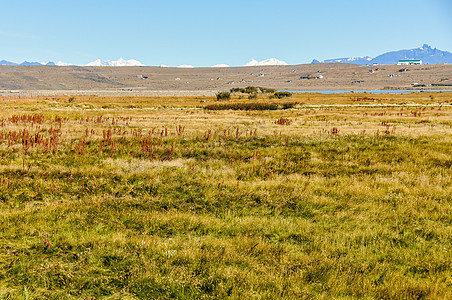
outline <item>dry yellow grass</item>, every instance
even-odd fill
[[[451,297],[451,251],[452,179],[451,173],[452,121],[451,93],[421,93],[409,95],[353,94],[335,95],[303,94],[283,101],[259,97],[256,102],[299,102],[295,109],[264,111],[204,110],[204,106],[217,103],[213,98],[136,98],[76,97],[70,103],[68,97],[0,102],[0,296],[7,299],[21,298],[25,287],[33,299],[84,299],[221,298],[308,299],[312,298],[425,299],[447,299]],[[45,142],[56,136],[57,140],[50,149]],[[236,97],[227,103],[246,102]],[[276,122],[282,118],[291,122]]]

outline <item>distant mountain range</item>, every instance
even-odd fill
[[[452,53],[447,51],[443,51],[432,47],[426,44],[425,43],[422,47],[413,49],[388,52],[380,55],[374,58],[368,57],[370,56],[331,59],[320,61],[314,59],[311,63],[348,63],[362,65],[380,64],[382,65],[397,64],[399,60],[405,60],[409,59],[422,60],[422,64],[433,64],[452,63]]]
[[[119,59],[115,61],[109,60],[104,60],[98,59],[85,65],[86,66],[145,66],[145,65],[138,61],[133,59],[129,60],[126,60],[122,58]],[[4,60],[2,60],[1,62],[0,60],[0,65],[12,65],[33,66],[37,65],[58,66],[73,66],[73,64],[69,63],[62,62],[60,61],[56,63],[52,62],[51,61],[47,63],[31,62],[24,61],[24,62],[19,64],[12,62]]]
[[[275,58],[270,58],[265,60],[259,61],[252,59],[251,61],[244,65],[245,66],[261,66],[282,65],[288,65],[286,62]],[[223,64],[217,64],[210,67],[213,68],[229,68],[230,66],[231,65]],[[194,68],[194,66],[185,64],[178,66],[176,67],[178,68]],[[166,65],[160,65],[160,67],[164,68],[169,67]]]
[[[314,63],[346,63],[357,64],[362,65],[371,64],[372,58],[368,56],[364,56],[366,57],[358,57],[344,58],[328,59],[323,61],[319,61],[315,59],[311,62]]]
[[[115,61],[109,60],[104,60],[98,59],[85,65],[86,66],[146,66],[139,61],[133,59],[127,60],[121,58]],[[14,65],[31,66],[38,65],[61,66],[71,66],[74,64],[66,63],[60,61],[56,63],[52,62],[45,63],[33,62],[24,62],[19,64],[9,61],[3,60],[0,61],[0,65]],[[281,60],[274,58],[270,58],[265,60],[259,61],[253,59],[248,63],[243,66],[258,66],[281,65],[288,65],[287,63]],[[218,64],[211,67],[215,68],[225,68],[230,66],[226,64]],[[194,66],[185,64],[177,67],[178,68],[192,68]],[[160,67],[169,67],[162,64]]]
[[[20,64],[4,60],[1,60],[0,63],[0,65],[18,65],[27,66],[44,65],[52,65],[52,66],[56,65],[55,63],[51,62],[49,62],[46,64],[41,63],[37,62],[31,62],[25,61],[21,63]]]
[[[133,59],[128,60],[122,59],[124,58],[120,58],[116,61],[108,60],[104,60],[98,59],[94,61],[87,64],[86,66],[145,66],[145,65],[138,61]]]
[[[254,59],[253,59],[248,63],[243,66],[260,66],[279,65],[289,65],[284,61],[282,61],[275,58],[271,58],[262,61],[258,61]]]
[[[413,49],[388,52],[380,55],[374,58],[368,56],[358,57],[352,57],[329,59],[323,61],[313,60],[312,63],[345,63],[361,65],[370,65],[375,64],[386,65],[397,64],[399,60],[411,59],[422,60],[422,64],[437,64],[448,63],[452,64],[452,53],[447,51],[443,51],[424,44],[422,47]],[[137,60],[132,59],[128,60],[120,58],[116,61],[110,60],[104,60],[98,59],[85,65],[86,66],[145,66],[144,64]],[[72,66],[73,64],[60,61],[56,63],[50,61],[49,63],[31,62],[25,61],[20,64],[4,60],[0,61],[0,65],[10,65],[33,66],[39,65],[58,66]],[[286,62],[275,58],[269,58],[269,59],[258,61],[254,59],[244,65],[245,67],[254,66],[288,65]],[[230,65],[222,64],[218,64],[211,67],[218,68],[226,68]],[[177,67],[179,68],[193,68],[192,65],[184,64]],[[164,64],[159,67],[169,67]]]

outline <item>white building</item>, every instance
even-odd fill
[[[422,65],[422,60],[419,60],[409,59],[407,60],[399,60],[397,64],[398,65]]]

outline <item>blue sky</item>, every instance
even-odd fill
[[[171,66],[186,64],[197,66],[208,66],[223,63],[238,67],[253,59],[261,60],[274,57],[292,64],[310,63],[314,58],[320,60],[331,58],[368,55],[373,57],[388,51],[420,47],[425,43],[442,50],[452,51],[452,1],[448,0],[336,1],[329,0],[305,1],[232,0],[228,1],[189,1],[169,0],[165,1],[63,0],[43,0],[37,1],[15,0],[2,3],[0,29],[0,58],[15,62],[30,61],[60,61],[78,64],[85,64],[98,58],[115,60],[119,58],[136,59],[147,65],[165,64]]]

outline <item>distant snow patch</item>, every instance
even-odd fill
[[[259,61],[258,61],[254,59],[253,59],[248,63],[243,66],[257,66],[259,65]]]
[[[229,65],[225,64],[217,64],[210,67],[215,68],[226,68],[231,67]]]
[[[169,66],[162,64],[161,63],[160,68],[169,68]]]
[[[182,64],[184,65],[177,66],[177,68],[194,68],[194,66],[190,65]]]
[[[261,66],[280,65],[289,65],[285,61],[279,60],[275,58],[270,58],[265,60],[259,61],[253,59],[248,63],[245,65],[243,66]]]
[[[60,61],[59,60],[56,64],[56,66],[73,66],[73,64]]]
[[[353,57],[345,59],[346,58],[337,60],[340,62],[344,62],[345,60],[348,61],[366,60],[368,61],[372,60],[372,58],[367,56],[365,57]]]
[[[145,66],[145,65],[138,61],[133,59],[127,60],[121,58],[116,61],[108,60],[104,60],[98,59],[94,61],[87,64],[85,65],[88,66]]]

